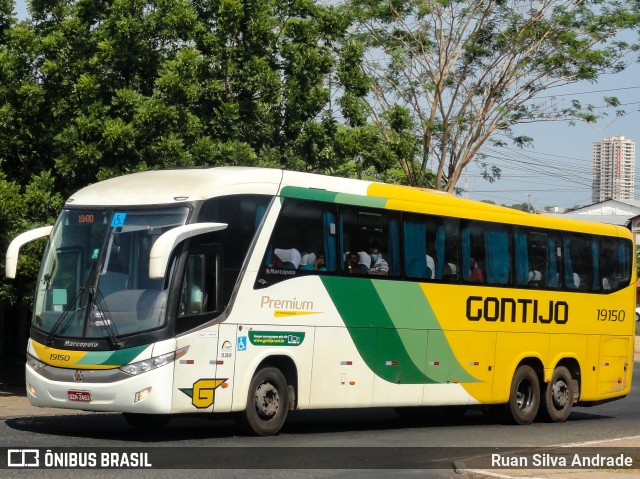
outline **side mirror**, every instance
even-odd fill
[[[19,235],[11,242],[6,252],[5,271],[5,275],[7,278],[14,279],[16,275],[18,258],[19,256],[19,249],[25,244],[40,238],[50,236],[53,226],[46,226],[30,230]]]
[[[189,238],[200,235],[212,232],[226,229],[229,224],[221,223],[197,223],[174,228],[161,235],[156,241],[153,246],[150,253],[149,272],[150,279],[157,279],[164,278],[168,262],[172,252],[179,243]]]

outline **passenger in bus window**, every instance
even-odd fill
[[[443,274],[443,279],[449,281],[454,281],[458,279],[457,265],[453,262],[448,261],[445,266]]]
[[[325,259],[324,254],[318,254],[314,263],[314,268],[312,269],[319,271],[327,271],[327,269],[325,265]]]
[[[574,272],[572,276],[573,280],[573,285],[569,285],[569,288],[572,289],[576,289],[580,288],[581,282],[581,278],[578,274]]]
[[[426,278],[429,279],[434,279],[435,277],[435,262],[433,258],[433,257],[428,254],[426,256],[426,267],[427,265]]]
[[[348,252],[345,267],[345,271],[350,274],[362,274],[363,271],[359,262],[359,256],[357,252]]]
[[[319,253],[318,255],[312,252],[302,255],[302,259],[298,269],[302,270],[306,270],[327,271],[325,264],[325,259],[324,254]]]
[[[299,265],[299,269],[304,270],[309,270],[316,269],[315,267],[315,263],[317,259],[315,253],[311,252],[308,252],[303,254]]]
[[[613,267],[606,263],[603,267],[603,271],[602,286],[605,291],[617,289],[619,281],[619,277],[614,270]]]
[[[476,258],[470,258],[470,264],[471,270],[469,280],[473,282],[484,282],[484,279],[483,274],[478,264],[475,259]]]
[[[529,271],[528,276],[528,286],[533,287],[540,287],[542,284],[542,275],[540,265],[540,261],[533,264],[533,268]]]
[[[383,258],[378,247],[377,246],[373,246],[369,249],[369,253],[371,258],[372,264],[367,274],[384,276],[388,275],[389,270],[389,266],[387,261]]]

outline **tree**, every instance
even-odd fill
[[[183,0],[112,0],[98,1],[32,0],[30,26],[39,47],[30,58],[44,102],[38,109],[49,129],[41,135],[48,140],[48,150],[38,153],[43,164],[53,165],[67,194],[89,182],[143,169],[231,164],[282,167],[299,170],[334,171],[350,158],[339,156],[346,150],[336,143],[342,138],[331,108],[331,77],[337,67],[337,47],[350,22],[343,8],[322,5],[312,0],[222,0],[210,2]]]
[[[20,233],[39,226],[53,224],[59,210],[63,203],[62,197],[54,191],[53,177],[49,171],[33,175],[28,185],[22,187],[14,181],[9,181],[4,174],[0,171],[0,223],[2,227],[0,231],[0,243],[5,251],[11,240]],[[41,241],[36,244],[27,244],[21,251],[17,280],[9,282],[0,281],[0,308],[19,305],[27,308],[32,302],[33,280],[37,274],[44,243]],[[0,277],[4,279],[4,262],[0,262]]]
[[[519,203],[517,204],[513,204],[507,207],[524,212],[531,212],[531,213],[535,212],[535,210],[530,203]]]
[[[371,80],[371,90],[361,97],[368,104],[370,121],[377,126],[384,140],[393,144],[400,135],[410,155],[398,158],[409,184],[453,191],[463,169],[476,158],[485,166],[485,178],[494,179],[501,173],[487,163],[479,150],[486,141],[503,147],[506,137],[522,148],[533,140],[527,136],[514,137],[511,127],[517,124],[538,121],[593,121],[596,117],[591,108],[574,101],[568,108],[561,108],[541,95],[557,87],[581,81],[595,82],[601,74],[621,72],[636,46],[620,40],[620,32],[636,27],[640,18],[639,5],[632,0],[588,0],[577,2],[570,0],[489,0],[485,1],[453,0],[349,0],[357,19],[356,38],[365,48],[361,57],[363,71]],[[617,99],[609,97],[608,102],[614,106]]]
[[[377,158],[387,149],[375,140],[378,132],[368,125],[356,128],[340,123],[331,103],[340,98],[339,77],[349,71],[350,63],[338,58],[338,46],[344,39],[350,19],[343,8],[311,0],[29,0],[30,19],[18,22],[13,14],[13,1],[0,0],[0,193],[4,210],[0,215],[0,244],[5,247],[14,235],[29,228],[51,223],[64,197],[89,183],[134,171],[172,167],[237,165],[272,166],[349,175],[366,174],[351,167],[356,156],[381,165]],[[33,248],[27,245],[19,271],[29,275],[7,285],[0,277],[0,301],[6,305],[28,304],[32,288],[19,286],[25,277],[33,277],[42,241]],[[354,107],[349,114],[361,115]]]

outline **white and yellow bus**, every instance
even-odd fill
[[[50,236],[38,278],[26,369],[27,396],[34,406],[122,412],[134,426],[160,426],[173,414],[234,413],[250,431],[263,436],[279,432],[290,410],[321,408],[396,407],[398,411],[433,410],[424,406],[477,406],[524,425],[538,417],[564,422],[574,406],[589,406],[626,396],[631,386],[636,275],[631,234],[624,228],[529,214],[422,189],[279,170],[227,167],[143,172],[107,180],[82,189],[69,198],[55,225],[18,235],[7,250],[7,277],[15,276],[20,245],[36,238]]]

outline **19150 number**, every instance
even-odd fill
[[[618,310],[598,309],[598,321],[602,321],[621,322],[625,320],[625,310]]]

